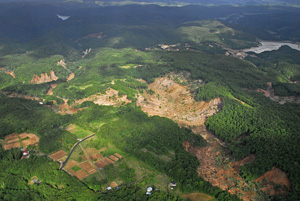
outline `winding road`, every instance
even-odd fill
[[[61,171],[67,163],[72,154],[75,149],[79,144],[87,139],[91,138],[92,137],[96,135],[94,134],[92,135],[91,135],[81,140],[74,145],[70,153],[65,161],[64,163],[63,161],[63,164],[60,168]]]

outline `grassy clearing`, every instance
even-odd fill
[[[93,134],[93,132],[86,130],[75,124],[69,124],[66,128],[66,130],[72,133],[73,134],[74,134],[79,138],[83,138],[92,134]]]
[[[124,161],[129,167],[134,169],[136,175],[136,179],[137,183],[139,186],[144,188],[150,185],[154,186],[159,189],[165,191],[167,190],[168,185],[170,182],[170,180],[167,175],[163,174],[164,173],[159,172],[148,165],[141,161],[136,159],[136,158],[131,156],[127,156],[124,160]]]
[[[75,167],[74,165],[71,169],[76,172],[81,169],[81,168],[75,165]]]
[[[75,150],[73,152],[70,158],[71,159],[72,159],[80,163],[81,162],[83,161],[82,157],[80,157],[84,155],[82,149],[81,150],[80,146],[77,146]]]

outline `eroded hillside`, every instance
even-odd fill
[[[208,102],[203,101],[199,102],[196,102],[193,97],[187,86],[184,86],[177,83],[172,79],[168,77],[161,77],[156,79],[153,84],[152,82],[148,87],[148,91],[138,95],[137,101],[137,105],[141,107],[143,111],[147,113],[151,116],[156,115],[169,118],[175,121],[181,126],[196,126],[203,125],[207,117],[212,115],[216,113],[220,108],[223,101],[219,98],[214,99]]]

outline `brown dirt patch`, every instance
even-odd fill
[[[5,144],[3,148],[5,149],[3,150],[9,150],[9,149],[21,147],[21,146],[20,142],[16,142],[9,144]]]
[[[137,81],[147,84],[147,82],[145,80],[141,79],[136,79]]]
[[[66,128],[66,130],[72,133],[74,133],[78,131],[75,125],[76,124],[69,124]]]
[[[282,195],[286,195],[287,193],[290,189],[290,183],[286,173],[275,167],[273,167],[272,170],[271,170],[267,172],[262,176],[255,180],[255,182],[258,182],[262,184],[261,190],[265,192],[270,195],[274,196],[282,194]],[[276,185],[278,186],[276,190]]]
[[[59,113],[62,115],[69,114],[73,115],[72,114],[78,113],[77,112],[82,110],[82,108],[74,108],[74,106],[69,106],[67,102],[69,100],[65,99],[64,98],[64,102],[63,104],[59,106]]]
[[[77,172],[75,172],[74,176],[75,176],[80,180],[81,180],[88,176],[89,174],[83,170],[82,169],[78,170]]]
[[[212,134],[206,130],[205,126],[193,128],[194,133],[202,136],[209,144],[205,147],[197,148],[190,145],[188,141],[183,143],[185,150],[191,153],[196,156],[200,163],[200,165],[197,170],[199,175],[209,182],[214,186],[219,186],[222,190],[226,190],[233,194],[238,194],[240,198],[246,201],[253,200],[259,200],[256,196],[255,189],[255,185],[251,183],[245,182],[238,173],[239,167],[243,164],[254,162],[255,156],[251,155],[242,160],[228,163],[230,156],[226,154],[225,149],[224,151],[225,144],[223,143]],[[244,191],[239,189],[250,189]]]
[[[4,73],[11,75],[14,79],[15,77],[15,75],[13,71],[7,71]]]
[[[114,182],[111,182],[110,185],[113,189],[114,188],[118,187],[118,184]]]
[[[268,86],[267,90],[261,89],[254,90],[257,92],[265,94],[263,95],[265,96],[271,99],[271,100],[280,104],[285,104],[286,102],[299,103],[300,103],[300,97],[298,96],[286,96],[284,97],[280,96],[276,96],[274,90],[274,88],[272,86],[272,82],[267,82],[267,86]],[[252,90],[246,89],[244,89],[250,91]]]
[[[63,66],[61,67],[66,68],[66,64],[64,60],[63,59],[59,61],[58,60],[57,65]]]
[[[115,163],[113,161],[106,157],[101,160],[108,165],[108,164]]]
[[[84,156],[81,156],[84,161],[89,159],[87,157],[83,155]]]
[[[19,135],[20,134],[15,133],[5,136],[5,141],[10,140],[16,138],[20,137],[19,136]]]
[[[74,75],[76,74],[73,73],[69,74],[69,75],[67,79],[68,82],[74,78],[76,76]]]
[[[72,159],[70,160],[69,160],[65,167],[65,169],[69,169],[78,164],[78,162]]]
[[[2,94],[8,97],[15,97],[27,99],[30,100],[34,100],[39,101],[41,100],[37,97],[33,97],[26,95],[20,94],[13,92],[14,93],[1,92]]]
[[[108,157],[110,158],[110,159],[116,162],[117,161],[120,159],[118,158],[113,155],[112,155]]]
[[[72,175],[75,175],[76,172],[71,169],[68,169],[67,172],[68,172]]]
[[[34,176],[30,178],[32,179],[27,183],[30,185],[31,185],[37,182],[38,180],[39,179],[35,176]]]
[[[29,145],[34,145],[38,144],[39,140],[39,137],[34,134],[28,133],[16,134],[18,133],[13,133],[13,134],[6,136],[5,135],[5,140],[4,149],[7,150],[12,148],[16,148],[21,146],[21,144],[22,142],[22,146],[24,147],[26,147]],[[30,139],[25,139],[28,138]],[[21,142],[19,141],[22,140]]]
[[[239,172],[240,167],[246,164],[250,164],[254,162],[255,160],[255,156],[256,155],[252,154],[251,155],[239,161],[230,162],[231,165],[236,172]]]
[[[114,155],[119,158],[122,159],[123,158],[120,154],[116,153]]]
[[[51,158],[56,161],[61,158],[65,156],[66,154],[67,156],[67,152],[63,151],[65,150],[61,150],[59,151],[54,153],[50,155]]]
[[[86,151],[87,155],[90,156],[96,153],[97,153],[97,149],[93,148],[87,148]]]
[[[81,104],[86,101],[91,101],[99,105],[106,105],[119,106],[123,104],[131,103],[132,101],[127,99],[127,95],[125,95],[121,97],[117,94],[120,93],[116,90],[109,88],[106,92],[105,94],[99,94],[93,95],[89,97],[81,99],[75,101],[76,104]]]
[[[184,86],[175,82],[172,76],[168,77],[163,77],[155,79],[155,82],[148,85],[148,89],[150,89],[156,93],[152,94],[149,94],[145,91],[137,97],[137,105],[141,107],[144,112],[148,113],[149,117],[150,116],[158,115],[156,116],[166,117],[175,121],[180,125],[195,126],[203,125],[207,117],[215,114],[218,110],[222,103],[221,99],[219,98],[214,99],[209,102],[202,101],[197,103],[189,90],[188,86]]]
[[[90,174],[92,174],[96,172],[96,170],[95,169],[89,161],[85,161],[85,162],[79,164],[78,166],[83,169],[85,170]]]
[[[102,161],[97,161],[95,164],[97,168],[104,168],[107,164]]]
[[[47,73],[41,73],[41,76],[40,77],[35,74],[34,74],[32,79],[31,82],[32,83],[36,84],[40,84],[42,83],[54,81],[58,80],[58,77],[56,76],[54,71],[52,69],[49,74],[49,77]]]
[[[50,88],[47,93],[47,95],[53,95],[53,89],[58,85],[56,84],[52,84],[51,83]]]
[[[18,136],[22,139],[28,138],[30,139],[23,140],[22,143],[24,147],[27,147],[29,145],[35,145],[39,143],[39,137],[34,134],[28,133],[30,134],[26,133],[23,133]]]
[[[16,142],[20,140],[19,138],[15,138],[10,140],[5,141],[6,144],[8,144]]]
[[[92,155],[91,154],[90,159],[93,161],[98,160],[104,157],[99,153],[96,154]]]
[[[105,150],[108,148],[105,147],[99,150],[99,152],[107,151]]]
[[[214,198],[206,194],[202,193],[192,193],[188,194],[183,194],[179,196],[182,197],[182,198],[194,201],[209,201],[214,199]]]

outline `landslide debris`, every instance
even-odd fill
[[[101,94],[101,93],[90,96],[86,98],[80,99],[75,101],[76,104],[81,104],[86,101],[91,101],[99,105],[109,105],[118,106],[126,104],[132,102],[132,101],[127,98],[127,95],[119,96],[119,92],[118,91],[111,88],[110,88],[104,93],[106,94]]]
[[[272,170],[271,170],[267,172],[262,176],[256,179],[255,182],[257,182],[261,184],[261,186],[260,190],[265,192],[270,195],[275,196],[282,194],[280,195],[286,195],[287,193],[290,189],[290,183],[286,173],[275,167],[273,167]]]
[[[50,88],[47,92],[46,94],[49,95],[53,95],[53,89],[58,85],[56,84],[52,84],[51,83]]]
[[[54,81],[58,80],[58,77],[56,76],[54,71],[52,69],[49,74],[49,77],[47,73],[41,73],[41,74],[40,78],[38,75],[34,74],[32,79],[31,82],[32,83],[36,84],[40,84],[42,83]]]
[[[219,187],[223,190],[226,190],[232,194],[236,194],[242,199],[246,201],[261,199],[261,195],[257,193],[258,188],[255,183],[257,181],[245,181],[239,174],[239,170],[241,166],[252,163],[255,159],[255,155],[251,155],[239,161],[234,161],[232,157],[228,154],[228,150],[226,148],[226,144],[221,141],[208,131],[204,125],[206,118],[216,113],[221,109],[222,103],[222,99],[218,98],[214,99],[209,102],[196,102],[193,98],[188,86],[184,86],[176,82],[173,75],[168,75],[168,76],[155,79],[154,83],[148,84],[148,90],[138,95],[136,104],[145,112],[150,116],[156,115],[169,118],[173,120],[179,124],[179,126],[192,127],[192,131],[197,135],[201,135],[208,143],[206,147],[192,147],[188,141],[183,143],[185,150],[196,156],[200,163],[200,165],[197,170],[199,175],[214,185]]]
[[[202,101],[200,102],[196,102],[193,97],[188,87],[177,83],[170,77],[161,77],[156,79],[152,84],[148,85],[148,91],[144,91],[143,93],[138,95],[136,104],[145,112],[150,116],[158,115],[158,116],[170,118],[176,122],[181,126],[195,126],[204,125],[206,118],[218,112],[223,101],[219,98],[214,99],[209,102]]]
[[[14,79],[15,77],[14,71],[7,71],[4,73],[11,75]]]
[[[68,82],[74,78],[76,76],[74,75],[76,74],[73,73],[69,74],[69,75],[67,79]]]
[[[267,82],[268,87],[267,90],[259,89],[256,90],[256,92],[258,92],[262,93],[267,97],[271,99],[271,100],[280,104],[285,104],[286,102],[299,103],[300,103],[300,97],[298,96],[284,96],[286,97],[276,96],[274,90],[274,89],[272,85],[272,82]],[[247,88],[246,90],[248,90]]]
[[[236,194],[245,201],[255,200],[259,199],[257,196],[255,191],[256,187],[253,182],[246,182],[239,174],[239,167],[245,164],[251,163],[255,160],[255,156],[251,155],[242,160],[238,161],[230,162],[231,158],[226,152],[226,145],[222,142],[206,129],[204,125],[193,128],[192,131],[197,135],[201,135],[207,142],[207,146],[199,148],[200,147],[192,147],[188,141],[183,143],[186,151],[196,156],[200,163],[197,171],[199,176],[210,182],[214,186],[219,186],[222,190],[226,190],[232,194]]]

